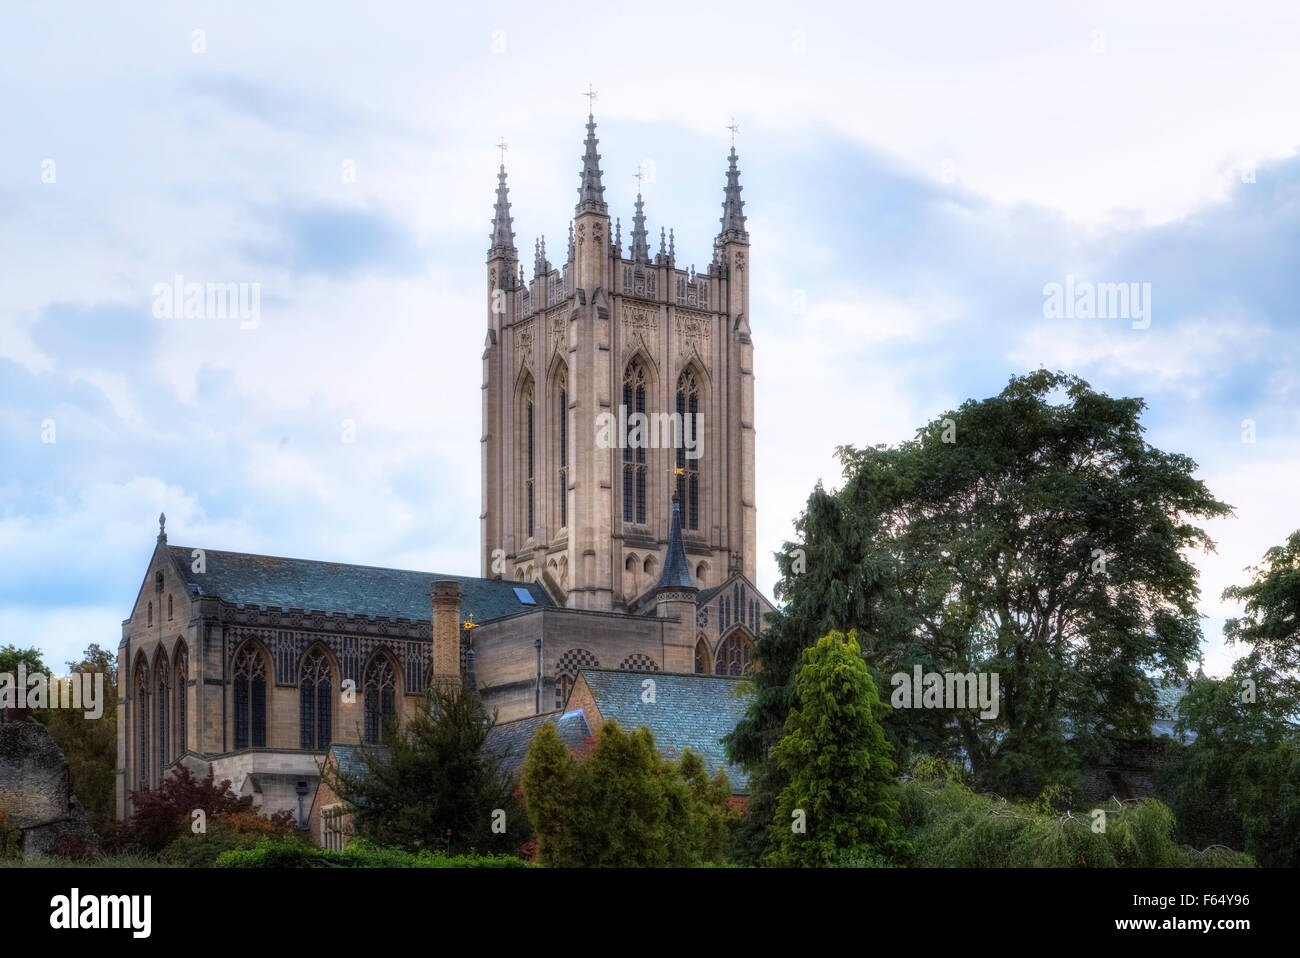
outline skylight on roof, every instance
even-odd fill
[[[513,591],[521,604],[528,605],[536,605],[536,601],[526,588],[518,587],[514,587]]]

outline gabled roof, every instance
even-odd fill
[[[581,669],[580,673],[590,690],[603,721],[614,720],[624,729],[630,731],[645,726],[653,733],[657,747],[666,757],[677,758],[687,748],[701,757],[711,776],[720,768],[726,772],[734,795],[748,792],[748,779],[742,769],[729,763],[721,739],[734,730],[746,710],[746,700],[736,694],[742,679],[711,675]],[[655,702],[643,702],[643,681],[648,678],[655,680]]]
[[[274,607],[332,614],[337,613],[427,622],[431,619],[430,585],[437,579],[457,580],[462,587],[461,618],[473,613],[478,623],[553,604],[540,584],[411,571],[311,560],[285,558],[204,549],[205,572],[193,572],[191,547],[168,546],[176,567],[192,594],[218,597],[239,606]],[[522,589],[533,598],[535,605],[524,604],[514,590]]]
[[[530,745],[538,729],[544,724],[551,723],[555,724],[561,741],[572,750],[580,748],[592,738],[584,713],[579,709],[566,712],[559,711],[529,716],[516,720],[495,725],[489,730],[483,750],[492,752],[501,760],[502,768],[516,778],[520,773]]]

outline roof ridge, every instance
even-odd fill
[[[350,568],[433,576],[451,579],[490,582],[498,582],[503,585],[520,586],[532,586],[538,583],[521,580],[513,580],[412,569],[344,562],[325,559],[314,559],[257,553],[184,546],[169,544],[167,548],[189,555],[195,548],[201,548],[205,555],[224,555],[323,565],[340,566]]]

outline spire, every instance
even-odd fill
[[[567,258],[565,262],[573,263],[575,254],[574,225],[571,220],[569,226]]]
[[[621,258],[622,254],[621,219],[616,218],[614,243],[619,257]]]
[[[668,260],[667,247],[666,232],[665,228],[661,227],[660,246],[656,258],[656,264],[665,264]]]
[[[739,171],[737,165],[737,155],[733,144],[729,157],[729,163],[721,223],[722,228],[718,238],[720,243],[733,242],[748,243],[749,237],[745,228],[746,218],[743,212],[744,203],[741,197],[742,188],[739,183]]]
[[[638,191],[636,202],[636,211],[634,215],[631,254],[631,259],[637,263],[649,263],[649,252],[643,208],[642,194]]]
[[[668,258],[668,263],[671,267],[675,265],[675,238],[672,230],[670,228],[669,233]]]
[[[684,589],[697,590],[692,576],[690,566],[685,553],[682,535],[681,510],[679,497],[675,489],[672,498],[672,515],[669,538],[663,569],[656,590],[671,589]]]
[[[546,253],[545,240],[544,235],[535,243],[535,279],[547,274],[551,271],[551,265],[546,258]]]
[[[514,233],[512,227],[512,218],[509,212],[511,204],[508,200],[507,176],[503,163],[499,169],[497,193],[494,209],[493,231],[490,237],[492,243],[488,254],[489,258],[500,256],[510,259],[518,258],[514,244]]]
[[[579,199],[575,209],[575,215],[590,212],[607,215],[608,209],[603,197],[602,173],[599,166],[600,154],[596,152],[598,141],[595,135],[595,127],[594,116],[589,113],[581,178],[581,183],[578,189]]]

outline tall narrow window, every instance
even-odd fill
[[[160,651],[155,664],[155,684],[154,707],[156,715],[156,741],[157,771],[160,776],[169,764],[169,732],[168,723],[171,682],[170,666],[165,653]]]
[[[531,538],[534,534],[535,506],[534,499],[535,452],[534,443],[534,405],[530,394],[527,404],[527,418],[526,431],[527,451],[526,455],[527,467],[527,535]]]
[[[267,678],[265,661],[255,647],[245,644],[236,655],[233,668],[234,732],[234,748],[266,747],[266,698]]]
[[[678,379],[676,395],[676,410],[681,426],[680,442],[676,451],[677,489],[685,528],[696,531],[699,527],[699,458],[693,458],[687,455],[687,441],[698,453],[701,436],[698,428],[700,404],[698,381],[690,369],[684,371]]]
[[[178,755],[182,754],[188,749],[187,736],[187,703],[188,657],[187,650],[184,644],[179,644],[177,652],[177,659],[175,669],[176,720],[177,732],[176,749]]]
[[[386,723],[392,720],[395,715],[395,674],[390,660],[385,655],[375,655],[366,668],[364,680],[365,724],[365,742],[369,745],[383,744]]]
[[[147,607],[147,624],[152,627],[153,621],[153,604],[150,600]]]
[[[149,685],[147,671],[142,660],[137,666],[134,684],[135,707],[137,722],[137,779],[139,787],[146,787],[150,784],[149,769],[150,714],[149,703]]]
[[[559,454],[558,491],[559,528],[567,528],[567,478],[568,474],[567,411],[567,377],[562,375],[559,380],[558,397]]]
[[[324,751],[330,744],[331,732],[332,679],[328,660],[320,648],[313,648],[305,655],[300,671],[299,691],[300,699],[300,747],[307,750]]]
[[[628,523],[645,524],[647,520],[646,499],[646,464],[647,426],[645,418],[647,378],[643,366],[638,362],[633,362],[627,369],[624,377],[622,398],[627,420],[627,432],[623,437],[624,489],[623,520]],[[634,414],[639,414],[637,421],[633,421]]]
[[[173,619],[173,597],[168,594],[167,601],[167,617],[169,621]]]

